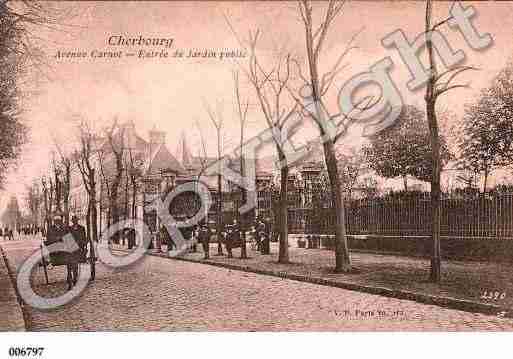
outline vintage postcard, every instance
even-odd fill
[[[38,2],[9,0],[0,2],[0,250],[0,330],[6,332],[170,332],[470,332],[513,331],[513,2],[421,1],[249,1],[118,2],[100,1]],[[7,343],[6,357],[52,357],[45,345]]]

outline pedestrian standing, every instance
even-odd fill
[[[79,248],[71,253],[67,266],[67,278],[69,289],[77,283],[78,277],[78,267],[80,262],[85,262],[87,254],[87,239],[86,234],[85,227],[79,224],[78,217],[76,216],[72,216],[72,225],[69,232],[70,232]]]
[[[128,245],[128,249],[132,249],[135,245],[136,239],[136,233],[135,228],[129,228],[128,231],[127,235]]]
[[[203,223],[199,230],[198,236],[199,240],[200,241],[203,248],[204,254],[204,259],[209,259],[210,240],[211,232],[209,226]]]

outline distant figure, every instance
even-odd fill
[[[135,247],[136,243],[136,232],[135,228],[128,228],[127,235],[128,249],[132,249]]]
[[[236,220],[234,220],[233,224],[227,226],[225,245],[226,249],[228,253],[228,258],[232,258],[233,257],[232,250],[234,248],[240,248],[241,246],[241,236],[240,238],[241,233],[240,232],[241,230]]]
[[[209,253],[210,243],[209,243],[211,235],[210,227],[206,224],[205,223],[200,226],[198,234],[198,239],[201,244],[203,248],[204,254],[204,259],[209,259]]]

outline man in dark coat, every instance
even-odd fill
[[[228,258],[232,258],[233,257],[232,250],[234,248],[240,248],[241,244],[241,236],[240,238],[241,232],[240,225],[238,224],[236,220],[234,220],[233,224],[228,226],[227,227],[226,249],[228,253]]]
[[[132,249],[135,247],[136,243],[136,230],[133,228],[128,228],[127,233],[128,249]]]
[[[73,215],[72,220],[72,224],[69,231],[79,248],[79,249],[71,253],[67,266],[67,280],[69,289],[77,283],[78,277],[78,269],[79,263],[84,262],[86,257],[87,251],[87,241],[86,232],[84,226],[80,225],[77,217]]]
[[[210,242],[211,233],[210,229],[207,224],[202,224],[199,230],[198,238],[202,245],[204,253],[204,259],[209,259],[209,251],[210,245],[209,240]]]

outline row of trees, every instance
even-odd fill
[[[29,129],[23,118],[23,108],[22,103],[31,89],[30,85],[47,79],[47,70],[46,55],[42,49],[41,44],[44,40],[43,30],[51,32],[60,30],[66,21],[72,17],[71,7],[61,8],[56,4],[48,2],[23,0],[19,1],[9,0],[0,1],[0,131],[1,135],[0,140],[0,188],[4,183],[6,174],[11,168],[15,167],[24,145],[29,140]]]
[[[353,38],[329,67],[324,60],[326,42],[333,24],[345,8],[346,1],[329,1],[326,5],[300,0],[296,6],[304,33],[305,44],[303,62],[299,61],[290,53],[280,53],[273,62],[263,61],[258,49],[261,31],[251,31],[243,45],[249,48],[250,55],[245,63],[239,64],[254,92],[258,108],[267,126],[274,131],[273,141],[280,161],[280,203],[278,221],[280,226],[279,263],[288,263],[287,189],[289,173],[293,163],[288,162],[286,147],[289,120],[298,117],[310,121],[323,139],[322,148],[336,220],[335,231],[335,272],[346,272],[352,270],[347,241],[344,208],[344,191],[351,190],[361,168],[355,163],[351,163],[351,156],[337,154],[337,147],[345,145],[344,138],[353,119],[337,111],[328,99],[336,95],[333,83],[350,57]],[[483,95],[478,103],[469,107],[466,113],[462,144],[458,153],[451,153],[446,138],[439,133],[444,119],[436,110],[438,97],[464,85],[452,84],[457,75],[472,68],[467,66],[453,67],[446,71],[439,71],[433,53],[432,34],[450,19],[432,21],[432,0],[426,0],[425,25],[428,82],[425,95],[425,112],[413,106],[404,106],[397,122],[371,138],[371,145],[365,149],[365,157],[377,173],[385,177],[402,177],[407,190],[407,175],[431,182],[431,203],[433,248],[430,278],[437,283],[440,279],[440,225],[438,221],[440,206],[440,174],[444,165],[454,158],[464,168],[484,173],[485,179],[494,168],[508,159],[511,133],[504,130],[508,124],[511,86],[510,79],[511,69],[506,69]],[[73,167],[78,168],[88,195],[88,222],[96,223],[96,199],[98,179],[108,198],[108,222],[117,221],[120,215],[119,198],[123,186],[128,197],[130,182],[135,196],[138,172],[130,152],[116,141],[115,133],[121,134],[119,138],[123,138],[123,129],[115,125],[106,130],[99,136],[82,122],[79,147],[66,156],[59,150],[53,165],[53,174],[42,182],[45,206],[69,209],[70,174]],[[248,103],[240,97],[238,73],[234,76],[236,109],[241,124],[240,145],[244,142]],[[217,160],[222,158],[222,119],[208,108],[208,114],[217,131],[218,139]],[[491,114],[496,118],[492,136],[484,134]],[[101,136],[109,151],[98,151],[94,144]],[[337,124],[335,134],[327,133],[326,122]],[[100,164],[97,168],[89,160],[96,154]],[[209,162],[204,149],[202,167],[206,168]],[[244,176],[244,156],[241,152],[240,171]],[[222,208],[218,207],[218,230],[221,225]],[[218,175],[218,193],[222,196],[221,179]],[[134,217],[135,200],[134,196],[131,213]],[[498,133],[505,134],[500,140],[494,137]],[[108,162],[114,170],[106,172]],[[308,98],[313,107],[305,103],[304,98]],[[371,102],[359,110],[371,107]],[[243,245],[242,257],[247,256]],[[95,167],[101,171],[99,175],[95,173]]]
[[[468,66],[453,66],[441,72],[434,56],[433,35],[440,31],[441,26],[452,19],[452,15],[439,21],[432,18],[433,4],[431,0],[426,0],[424,13],[427,66],[424,70],[427,78],[425,85],[425,112],[413,106],[403,106],[398,122],[371,138],[371,145],[364,150],[365,158],[376,172],[385,177],[402,177],[406,188],[408,175],[431,183],[432,250],[430,279],[438,283],[441,277],[440,226],[439,220],[441,187],[441,169],[451,160],[456,160],[460,167],[484,172],[487,177],[494,163],[488,156],[475,160],[480,153],[477,143],[484,138],[489,143],[481,149],[490,151],[490,143],[494,144],[498,158],[502,161],[509,152],[511,131],[503,131],[509,119],[508,105],[512,98],[508,91],[512,88],[508,76],[512,69],[506,69],[498,78],[495,85],[486,92],[493,100],[483,97],[479,104],[468,109],[462,143],[456,153],[451,153],[446,138],[440,133],[447,113],[437,111],[437,99],[453,90],[468,87],[454,82],[458,75],[475,68]],[[347,114],[341,114],[333,109],[328,100],[333,82],[350,56],[353,38],[331,67],[324,67],[323,50],[331,27],[345,7],[346,1],[329,1],[327,5],[300,0],[297,7],[304,33],[305,43],[303,64],[290,54],[280,54],[271,65],[260,60],[257,48],[260,31],[250,32],[246,44],[250,51],[248,64],[241,65],[256,94],[258,104],[267,125],[275,131],[274,139],[279,159],[284,163],[288,154],[284,152],[287,130],[285,123],[294,114],[312,122],[318,130],[319,137],[323,139],[322,147],[336,219],[335,242],[336,272],[346,272],[351,270],[351,266],[344,220],[344,190],[351,189],[360,169],[350,163],[349,159],[337,157],[336,147],[345,145],[343,140],[353,119]],[[290,162],[281,167],[279,223],[281,236],[279,262],[288,263],[287,242],[287,184]],[[491,111],[497,119],[496,124],[489,132],[503,133],[502,141],[491,139],[483,135]],[[327,133],[326,125],[328,121],[337,124],[335,135]],[[368,102],[361,110],[369,109],[374,104],[371,97]],[[314,109],[304,103],[305,97],[309,99]],[[497,113],[497,105],[503,109],[502,113]],[[488,113],[481,107],[490,107]]]
[[[12,1],[3,1],[0,5],[0,131],[2,135],[0,139],[0,186],[4,182],[6,173],[20,155],[22,146],[27,141],[27,128],[20,117],[20,106],[19,97],[21,93],[20,88],[20,79],[26,71],[27,53],[24,51],[27,44],[25,40],[27,21],[19,13],[14,10]],[[35,19],[28,19],[31,22]]]
[[[482,90],[477,101],[466,106],[462,122],[450,128],[452,133],[439,136],[441,168],[448,168],[460,172],[456,179],[467,188],[475,189],[479,178],[483,179],[482,193],[488,191],[488,179],[496,169],[512,166],[513,162],[513,122],[510,118],[513,114],[513,64],[509,63],[493,80],[490,86]],[[364,158],[370,168],[384,178],[402,177],[404,181],[404,191],[408,190],[407,177],[411,176],[422,181],[430,181],[432,174],[429,133],[425,112],[415,106],[408,105],[403,107],[397,121],[391,126],[372,137],[369,145],[363,148]],[[453,150],[449,150],[448,142],[454,143]]]
[[[512,119],[513,113],[513,64],[509,63],[493,80],[489,87],[482,90],[476,102],[468,105],[465,110],[462,134],[459,144],[461,149],[459,166],[469,172],[468,182],[477,177],[483,176],[483,192],[486,192],[489,177],[496,169],[513,165],[513,123]]]
[[[76,213],[83,208],[75,208],[71,195],[74,186],[81,186],[85,191],[86,197],[85,213],[82,213],[85,217],[88,238],[97,241],[99,229],[101,225],[101,213],[97,213],[99,206],[106,214],[107,225],[117,222],[121,216],[128,218],[136,218],[136,210],[137,194],[140,189],[139,179],[141,175],[140,161],[132,146],[125,139],[125,127],[119,125],[116,119],[112,125],[98,131],[89,122],[77,116],[76,121],[76,140],[72,146],[64,146],[55,139],[55,148],[51,162],[50,172],[26,188],[26,204],[32,216],[38,216],[42,212],[45,217],[41,219],[47,225],[53,213],[58,212],[63,212],[65,216],[65,222],[68,223],[70,213]]]

